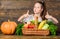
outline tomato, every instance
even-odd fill
[[[29,23],[28,28],[34,28],[36,26],[34,24],[30,24]]]

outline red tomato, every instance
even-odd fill
[[[33,28],[36,27],[32,24],[29,24],[28,27],[29,28]]]

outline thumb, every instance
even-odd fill
[[[27,10],[27,14],[29,15],[29,10]]]
[[[50,15],[48,13],[47,11],[47,15]]]

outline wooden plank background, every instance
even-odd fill
[[[17,19],[23,14],[24,14],[28,11],[26,10],[30,10],[30,13],[33,13],[32,8],[33,10],[33,5],[35,1],[42,1],[40,0],[0,0],[0,25],[3,21],[7,21],[9,19],[13,21],[16,21],[18,23]],[[58,32],[60,32],[60,0],[45,0],[46,2],[46,6],[49,13],[51,15],[57,18],[59,22],[59,24],[57,24],[58,28]]]

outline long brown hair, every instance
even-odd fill
[[[44,1],[38,1],[35,3],[40,3],[42,6],[43,10],[40,16],[41,16],[43,20],[47,19],[45,17],[47,10],[46,9],[46,5]]]

